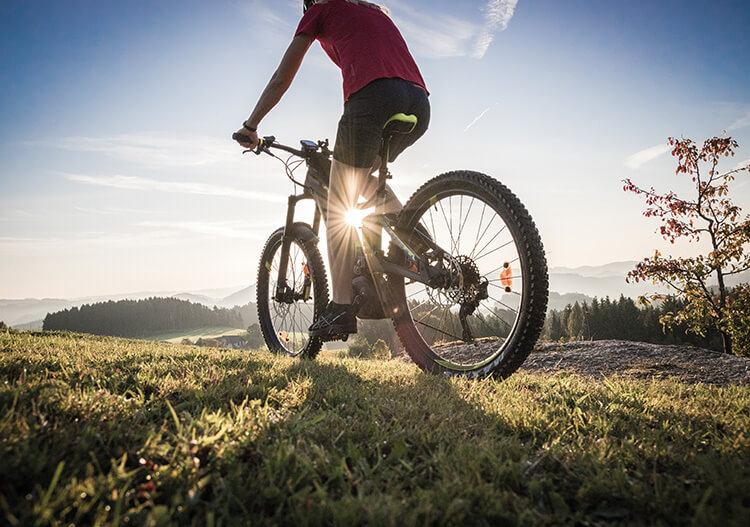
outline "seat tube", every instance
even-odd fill
[[[374,215],[377,219],[376,224],[367,229],[363,229],[365,245],[365,250],[377,251],[381,249],[382,241],[382,229],[383,221],[382,216],[385,210],[385,205],[387,197],[386,188],[387,181],[390,177],[388,166],[390,138],[385,138],[383,144],[381,151],[381,164],[378,175],[378,186],[376,192],[376,206]]]

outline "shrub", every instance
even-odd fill
[[[384,340],[379,339],[371,346],[371,358],[379,360],[390,360],[392,357],[390,349]]]
[[[247,327],[246,342],[246,349],[260,349],[265,348],[265,341],[262,334],[259,324],[255,323]]]
[[[365,359],[388,360],[392,358],[391,350],[384,340],[379,339],[372,345],[364,338],[358,335],[348,346],[348,356]]]
[[[733,352],[739,356],[750,357],[750,286],[746,283],[735,288],[729,296],[728,301],[730,315],[727,324],[727,330],[731,339]]]
[[[349,343],[348,348],[348,353],[350,357],[361,358],[368,358],[371,354],[372,350],[372,346],[365,339],[360,336],[357,336]]]

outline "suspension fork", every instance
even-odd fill
[[[313,198],[311,194],[305,193],[298,195],[291,195],[288,199],[288,206],[283,238],[282,243],[276,289],[276,298],[280,300],[282,296],[289,293],[286,278],[288,269],[291,244],[294,238],[292,234],[293,229],[296,206],[300,201]],[[321,214],[316,206],[313,224],[313,231],[316,237],[319,231],[320,226]],[[303,297],[309,296],[310,282],[309,274],[306,273],[303,291]]]

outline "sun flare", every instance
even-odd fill
[[[347,225],[358,228],[362,226],[362,220],[373,211],[369,209],[362,210],[357,208],[348,210],[345,214],[345,221]]]

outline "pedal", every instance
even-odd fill
[[[339,335],[331,335],[317,337],[323,342],[329,342],[340,341],[345,342],[349,339],[349,334],[343,334]]]

